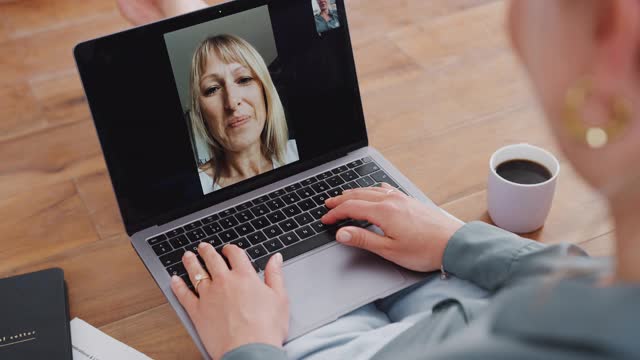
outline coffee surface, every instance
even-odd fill
[[[499,176],[509,181],[520,184],[538,184],[551,179],[552,175],[551,171],[544,166],[534,161],[521,159],[516,159],[514,160],[510,160],[502,163],[497,166],[496,171]]]

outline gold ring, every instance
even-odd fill
[[[196,274],[194,278],[195,282],[194,288],[196,293],[200,293],[198,291],[198,287],[201,282],[202,281],[206,279],[210,279],[209,275],[205,274]]]
[[[395,189],[389,189],[386,193],[386,195],[388,195],[395,191]]]

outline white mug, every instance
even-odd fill
[[[541,148],[527,144],[516,144],[503,147],[495,152],[492,156],[489,163],[488,194],[488,211],[494,224],[503,229],[516,233],[528,233],[537,230],[543,226],[551,207],[558,175],[560,171],[560,165],[557,159],[549,152]],[[551,173],[551,178],[541,183],[533,184],[521,184],[510,181],[501,177],[496,170],[499,165],[507,161],[517,159],[528,160],[536,162],[546,167]]]

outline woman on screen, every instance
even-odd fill
[[[191,120],[194,136],[198,137],[208,146],[211,157],[204,165],[200,166],[200,178],[204,193],[209,193],[288,164],[299,159],[295,140],[288,140],[288,128],[282,104],[264,60],[254,47],[241,38],[231,35],[217,35],[205,39],[196,50],[192,61],[190,81],[191,87]]]

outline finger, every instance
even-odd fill
[[[326,224],[331,224],[344,219],[365,220],[371,223],[379,226],[382,218],[385,214],[381,213],[379,204],[382,204],[379,202],[373,202],[361,200],[348,200],[332,209],[320,219]]]
[[[265,271],[265,283],[277,293],[280,295],[286,295],[286,291],[284,283],[284,279],[282,273],[282,263],[283,259],[281,253],[275,253],[269,260],[266,266]]]
[[[211,244],[202,242],[198,247],[199,253],[203,259],[208,270],[213,278],[216,274],[220,275],[225,273],[229,271],[229,268],[220,254],[215,250]]]
[[[197,304],[198,299],[194,293],[189,289],[187,285],[182,278],[174,275],[171,279],[171,288],[176,297],[180,303],[186,310],[190,317],[194,314]]]
[[[378,202],[383,200],[386,198],[385,195],[388,190],[377,188],[361,188],[359,189],[355,189],[343,192],[343,194],[333,198],[330,198],[325,201],[325,205],[329,208],[333,208],[341,204],[346,201],[351,200],[363,200],[373,202]]]
[[[393,240],[387,237],[381,236],[371,231],[365,229],[354,227],[344,227],[339,230],[336,235],[336,240],[341,243],[350,246],[359,248],[373,252],[384,257],[387,255]]]
[[[183,256],[183,264],[189,275],[192,284],[196,284],[195,276],[199,274],[204,275],[208,275],[207,271],[202,267],[195,254],[188,250]],[[205,285],[204,282],[210,282],[206,280],[202,280],[200,284],[198,290],[202,290],[203,285]]]
[[[223,254],[227,257],[231,266],[232,270],[235,270],[249,272],[256,274],[256,273],[246,253],[240,248],[233,244],[225,245],[222,250]]]

